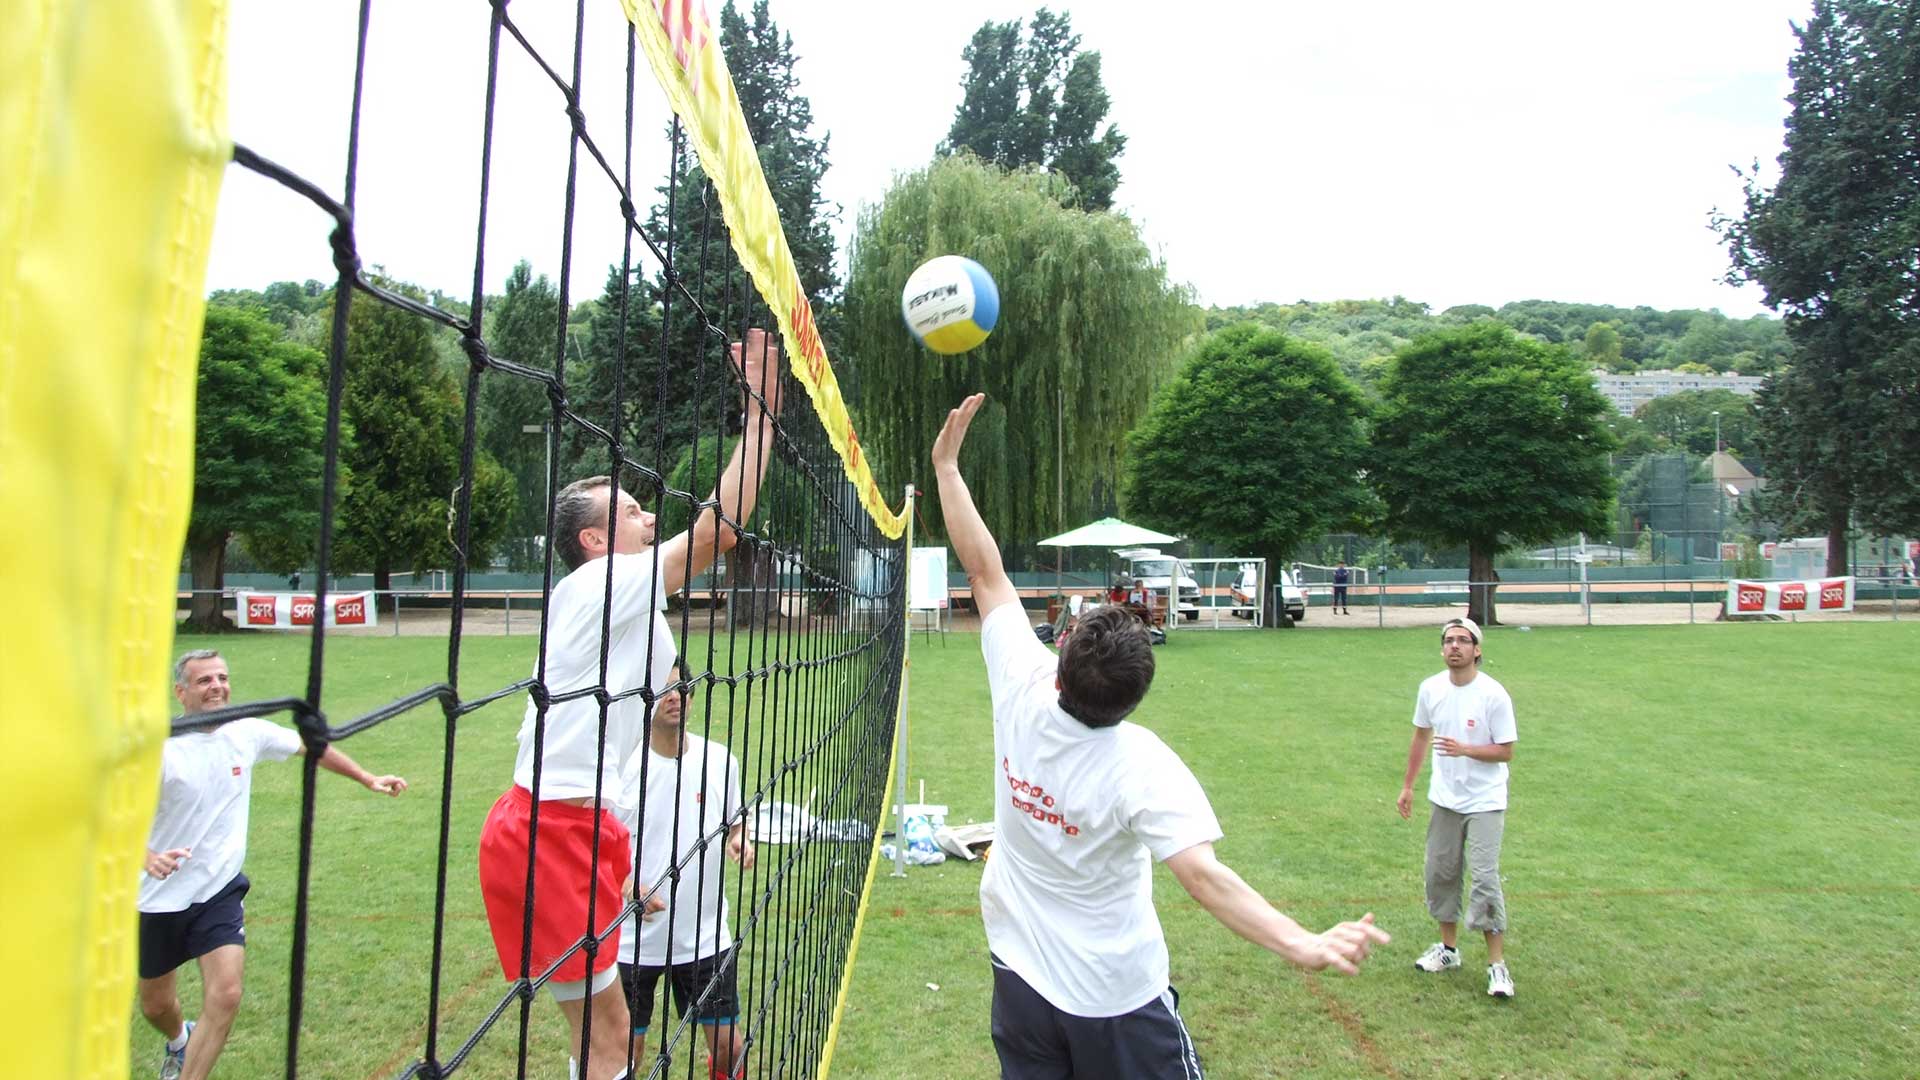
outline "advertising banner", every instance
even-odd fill
[[[237,590],[235,619],[240,627],[255,629],[292,629],[313,627],[318,614],[315,594],[310,592],[274,593]],[[325,627],[377,626],[377,608],[372,591],[328,594],[324,622]]]
[[[1853,611],[1855,578],[1849,576],[1796,581],[1729,581],[1726,605],[1727,614],[1763,614],[1786,615],[1804,613]]]

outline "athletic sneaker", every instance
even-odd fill
[[[1515,993],[1515,986],[1505,963],[1496,963],[1489,966],[1489,977],[1488,996],[1512,999]]]
[[[183,1034],[185,1038],[179,1050],[166,1049],[159,1073],[159,1080],[179,1080],[183,1070],[187,1044],[190,1040],[195,1025],[195,1021],[185,1021]]]
[[[1458,949],[1449,949],[1441,943],[1436,943],[1431,946],[1415,961],[1414,965],[1417,969],[1431,973],[1457,969],[1462,965]]]

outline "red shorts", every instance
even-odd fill
[[[592,895],[595,931],[609,929],[621,918],[624,899],[620,889],[631,872],[631,832],[608,811],[543,800],[539,808],[529,977],[536,977],[588,933],[588,901]],[[529,792],[516,784],[497,799],[484,824],[478,847],[479,878],[485,908],[503,975],[510,980],[520,978],[532,799]],[[599,950],[590,973],[585,950],[574,952],[554,974],[553,981],[579,981],[612,967],[618,959],[618,938],[608,938]],[[595,866],[592,847],[597,830],[599,862]]]

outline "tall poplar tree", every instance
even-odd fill
[[[1035,165],[1059,174],[1071,184],[1070,202],[1089,211],[1109,210],[1120,179],[1116,158],[1125,151],[1126,137],[1105,121],[1111,101],[1103,83],[1100,53],[1080,50],[1081,37],[1072,31],[1070,14],[1039,8],[1023,37],[1021,20],[985,23],[977,30],[961,54],[968,71],[963,82],[963,98],[942,148],[944,152],[964,151],[1011,170]]]

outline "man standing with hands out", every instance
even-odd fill
[[[1033,634],[993,539],[975,507],[958,465],[961,444],[985,397],[976,393],[950,412],[932,454],[949,541],[967,574],[982,625],[982,645],[993,702],[996,843],[981,884],[981,907],[995,975],[991,1032],[1004,1079],[1200,1077],[1200,1061],[1177,1010],[1165,940],[1152,900],[1152,862],[1162,861],[1200,905],[1235,933],[1304,969],[1355,972],[1373,945],[1389,940],[1368,916],[1313,935],[1279,912],[1214,856],[1213,844],[1222,834],[1204,792],[1179,756],[1147,728],[1124,721],[1148,692],[1155,667],[1146,627],[1126,609],[1108,605],[1083,616],[1057,658]]]
[[[1397,808],[1402,819],[1411,818],[1412,788],[1432,745],[1434,767],[1427,796],[1432,804],[1425,858],[1425,884],[1428,910],[1439,924],[1441,940],[1427,949],[1414,965],[1429,974],[1458,969],[1462,963],[1455,943],[1461,908],[1463,856],[1472,877],[1467,916],[1469,929],[1484,931],[1488,950],[1489,996],[1511,999],[1516,991],[1504,960],[1503,940],[1506,916],[1498,866],[1507,800],[1508,765],[1517,736],[1511,699],[1502,684],[1479,671],[1482,631],[1470,618],[1454,618],[1442,627],[1442,654],[1446,669],[1421,683],[1412,722],[1415,728]]]

